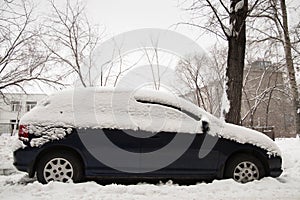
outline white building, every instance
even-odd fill
[[[48,95],[44,94],[33,94],[11,93],[7,93],[3,95],[5,95],[5,99],[1,98],[0,101],[0,134],[3,133],[13,133],[13,132],[18,130],[18,123],[20,119],[24,114],[32,109],[37,103],[39,101],[43,99]]]

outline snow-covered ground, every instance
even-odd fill
[[[10,199],[15,200],[22,199],[78,199],[82,200],[89,199],[95,200],[96,199],[120,199],[124,200],[129,199],[168,199],[240,199],[300,199],[300,139],[279,139],[275,141],[282,151],[284,172],[279,178],[265,178],[261,180],[245,184],[240,184],[230,180],[213,181],[212,183],[199,183],[194,185],[182,186],[175,184],[169,181],[165,184],[150,184],[142,183],[134,185],[126,185],[112,184],[103,186],[93,182],[79,183],[81,184],[52,182],[46,185],[43,185],[34,180],[27,179],[25,173],[17,172],[12,173],[12,150],[11,146],[17,138],[5,134],[0,137],[0,199]]]

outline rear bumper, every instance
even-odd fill
[[[38,153],[38,149],[34,148],[29,148],[25,147],[24,149],[21,148],[15,151],[14,151],[13,155],[14,159],[14,166],[20,171],[27,172],[29,175],[29,177],[33,177],[34,175],[35,170],[34,167],[34,162]]]

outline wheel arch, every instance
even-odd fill
[[[49,152],[53,152],[58,151],[56,152],[64,151],[72,154],[77,157],[80,161],[83,168],[84,169],[86,165],[86,163],[84,161],[83,157],[78,150],[75,149],[69,146],[60,145],[56,145],[54,146],[50,146],[46,148],[43,149],[38,155],[35,160],[33,165],[33,169],[31,173],[30,177],[33,177],[36,172],[37,168],[38,161],[45,155],[49,153]],[[83,175],[85,175],[85,170],[82,171]]]
[[[254,157],[260,161],[264,168],[266,175],[269,175],[269,168],[267,160],[259,151],[247,149],[243,149],[236,151],[229,155],[226,160],[224,164],[224,166],[222,172],[223,178],[225,177],[225,173],[228,166],[231,161],[236,157],[243,154],[246,154]]]

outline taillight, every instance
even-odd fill
[[[27,141],[29,140],[29,136],[28,129],[26,125],[20,125],[19,127],[19,131],[18,133],[19,139],[23,141]]]

